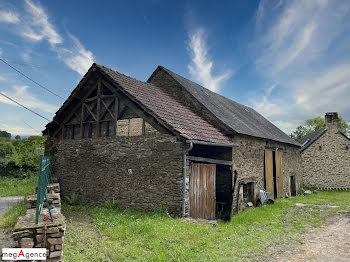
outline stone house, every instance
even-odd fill
[[[338,114],[335,112],[325,113],[325,118],[326,128],[317,131],[303,137],[300,142],[302,145],[301,153],[303,165],[304,186],[316,188],[339,189],[350,189],[350,139],[338,129]]]
[[[237,208],[247,202],[255,202],[258,190],[265,187],[272,198],[292,195],[302,184],[301,168],[300,145],[251,108],[242,105],[215,93],[162,67],[157,68],[147,82],[143,82],[94,63],[42,133],[48,136],[45,148],[46,155],[52,156],[53,174],[59,179],[62,197],[77,192],[79,203],[87,205],[103,204],[109,200],[114,199],[119,207],[145,211],[151,211],[155,209],[166,209],[170,214],[212,219],[223,214],[229,218]]]

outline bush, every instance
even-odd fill
[[[0,138],[0,177],[4,177],[25,178],[34,173],[37,173],[39,168],[39,157],[44,154],[44,144],[47,137],[37,136],[33,136],[23,139],[11,140],[7,138]]]

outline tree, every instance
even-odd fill
[[[297,141],[300,141],[302,137],[313,132],[323,129],[326,127],[325,123],[325,119],[319,116],[317,117],[305,120],[304,125],[299,125],[296,129],[290,136]],[[340,116],[339,115],[338,127],[341,132],[348,136],[350,135],[350,125]]]
[[[11,134],[6,131],[1,131],[0,129],[0,137],[11,138]]]
[[[16,140],[20,140],[22,138],[18,135],[16,135],[15,138]]]
[[[0,139],[0,163],[5,163],[11,160],[11,159],[15,153],[16,153],[15,148],[11,141],[11,140]]]

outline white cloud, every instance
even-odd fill
[[[222,82],[230,78],[232,74],[232,71],[227,71],[217,76],[213,76],[212,70],[213,66],[213,62],[211,60],[208,56],[208,50],[204,38],[204,29],[199,29],[190,35],[189,47],[191,51],[192,58],[192,62],[188,66],[191,75],[195,80],[200,82],[203,86],[217,93],[220,89]]]
[[[62,43],[63,41],[62,37],[57,33],[54,27],[50,22],[48,16],[40,5],[35,5],[31,0],[25,0],[26,5],[28,14],[31,14],[30,23],[26,29],[26,26],[22,33],[23,36],[35,41],[39,41],[45,38],[53,46]]]
[[[40,3],[29,0],[25,0],[25,12],[21,14],[23,18],[20,23],[18,23],[16,32],[17,32],[24,38],[34,42],[47,41],[50,45],[51,51],[55,52],[60,60],[64,62],[69,68],[81,75],[85,74],[94,61],[94,57],[93,53],[85,48],[79,40],[79,39],[68,32],[68,39],[65,39],[59,34],[54,25],[50,20],[50,18]],[[21,56],[26,61],[30,60],[30,57],[28,53],[22,53]],[[1,49],[0,54],[1,56]]]
[[[39,109],[46,112],[51,113],[53,113],[57,111],[58,107],[45,102],[37,98],[31,94],[28,90],[29,87],[25,85],[14,85],[12,89],[12,91],[8,92],[3,91],[4,94],[7,95],[16,101],[25,106],[31,109]],[[0,95],[0,102],[5,103],[10,105],[19,106],[5,97]]]
[[[19,15],[16,13],[12,11],[10,11],[0,10],[0,22],[2,22],[12,24],[18,24],[20,22]]]
[[[348,36],[350,32],[350,1],[307,0],[277,1],[268,1],[262,0],[255,16],[255,37],[249,40],[254,43],[249,51],[253,54],[258,73],[269,82],[278,83],[278,94],[271,94],[276,85],[271,86],[261,94],[257,94],[255,99],[251,103],[254,108],[282,128],[288,129],[294,124],[294,128],[308,118],[321,115],[328,111],[338,111],[346,120],[350,120],[350,68],[350,40]]]
[[[0,122],[0,130],[5,130],[13,135],[27,136],[40,135],[41,135],[41,131],[39,130],[28,128],[27,128],[16,126],[9,125],[5,124],[1,124]]]
[[[0,81],[6,81],[7,79],[3,76],[0,75]]]
[[[85,49],[85,48],[76,37],[70,34],[69,35],[69,36],[73,43],[71,48],[70,49],[62,48],[58,49],[57,51],[59,55],[60,59],[62,59],[66,65],[83,76],[91,66],[94,61],[94,57],[92,52],[88,50]]]

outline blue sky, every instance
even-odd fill
[[[306,119],[332,111],[337,111],[350,123],[350,1],[345,0],[251,1],[210,1],[100,1],[46,1],[24,0],[8,1],[0,1],[0,56],[36,81],[66,99],[92,63],[96,62],[141,80],[146,81],[157,66],[161,65],[231,99],[254,108],[288,134]],[[64,101],[38,87],[0,62],[0,91],[50,119]],[[0,96],[0,129],[9,131],[13,134],[28,135],[40,134],[47,122]]]

